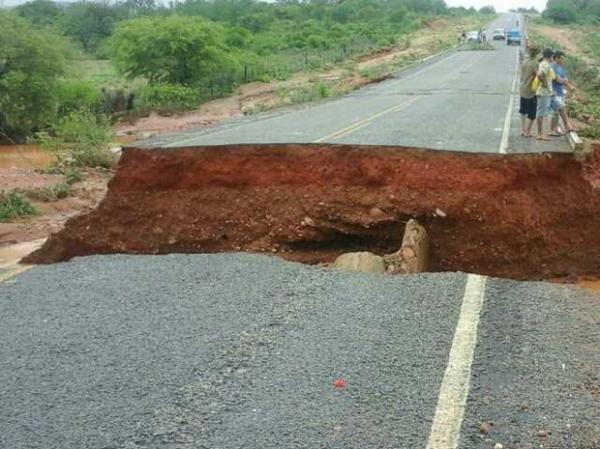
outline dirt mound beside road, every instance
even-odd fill
[[[273,252],[285,258],[311,263],[328,262],[345,251],[366,250],[382,254],[399,248],[404,222],[414,217],[427,228],[430,238],[430,263],[433,271],[464,271],[520,279],[532,279],[600,273],[600,191],[592,189],[590,162],[583,166],[568,154],[505,155],[447,152],[397,147],[324,145],[246,145],[149,150],[126,148],[105,199],[93,212],[73,218],[39,250],[25,259],[29,263],[51,263],[89,254],[246,251]]]

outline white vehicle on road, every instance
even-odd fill
[[[479,31],[471,31],[467,33],[467,37],[466,38],[467,42],[478,42],[480,39],[480,35]]]
[[[493,40],[505,40],[506,38],[506,33],[504,29],[496,29],[493,33]]]

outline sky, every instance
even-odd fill
[[[545,8],[546,0],[446,0],[446,4],[449,6],[462,6],[469,7],[473,6],[478,9],[483,6],[490,5],[494,6],[497,11],[507,11],[510,9],[522,7],[526,8],[535,7],[538,11],[542,11]]]
[[[523,7],[528,8],[532,6],[541,11],[545,8],[546,0],[446,0],[446,4],[450,6],[462,6],[469,7],[473,6],[478,9],[483,6],[491,5],[495,7],[497,11],[508,11],[509,9]],[[0,6],[12,6],[26,2],[28,0],[0,0]]]

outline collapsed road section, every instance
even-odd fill
[[[52,263],[84,255],[118,253],[146,254],[239,251],[275,253],[286,259],[310,263],[330,262],[346,251],[371,251],[379,254],[392,253],[399,248],[405,223],[412,217],[424,226],[429,236],[429,271],[463,271],[519,279],[535,279],[600,273],[600,192],[598,188],[598,157],[579,163],[571,154],[543,154],[509,155],[460,153],[401,147],[299,144],[265,144],[158,149],[126,148],[105,198],[93,212],[70,219],[62,231],[52,236],[43,247],[23,260],[27,263]]]

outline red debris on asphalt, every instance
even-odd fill
[[[334,387],[337,389],[346,387],[346,382],[342,379],[336,379],[334,383]]]

